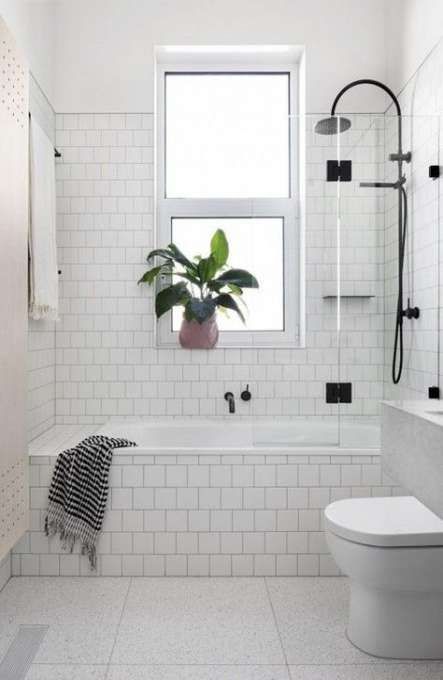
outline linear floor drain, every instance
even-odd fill
[[[21,625],[19,629],[0,665],[0,680],[24,680],[25,677],[33,661],[49,627],[44,625]]]

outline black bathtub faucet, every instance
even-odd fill
[[[224,398],[229,404],[229,413],[231,413],[231,414],[235,413],[235,400],[234,396],[232,392],[226,392],[224,396]]]

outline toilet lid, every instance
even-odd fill
[[[443,546],[443,521],[414,497],[410,496],[405,497],[367,498],[346,499],[331,503],[325,510],[325,519],[326,529],[343,538],[358,543],[369,545],[385,547]]]

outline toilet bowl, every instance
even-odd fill
[[[443,659],[443,521],[414,497],[402,497],[345,499],[332,503],[325,510],[325,527],[327,541],[331,552],[339,567],[350,578],[350,602],[347,634],[350,641],[361,650],[379,657],[403,659]]]

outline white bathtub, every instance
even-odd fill
[[[342,424],[339,429],[337,423],[306,421],[284,421],[268,423],[258,423],[249,421],[233,422],[226,420],[185,420],[177,419],[166,421],[159,421],[144,419],[139,421],[127,420],[110,420],[98,430],[97,434],[129,439],[136,442],[139,448],[149,452],[178,454],[180,451],[200,453],[242,452],[279,453],[293,449],[297,452],[308,450],[311,455],[316,453],[332,455],[346,452],[367,450],[376,454],[379,447],[379,428],[374,425],[354,423]]]
[[[255,423],[235,418],[186,420],[124,419],[110,421],[103,425],[57,425],[30,444],[30,483],[31,535],[22,542],[12,559],[15,575],[39,574],[44,575],[62,574],[67,557],[58,541],[49,544],[42,523],[47,505],[48,488],[57,454],[95,432],[133,439],[139,446],[114,451],[109,484],[108,508],[99,547],[98,574],[106,576],[320,576],[331,576],[339,573],[329,554],[322,531],[323,509],[333,500],[358,496],[388,496],[399,491],[382,470],[379,450],[375,448],[377,429],[368,425],[344,424],[331,423],[298,420]],[[90,574],[86,556],[69,555],[69,574]]]

